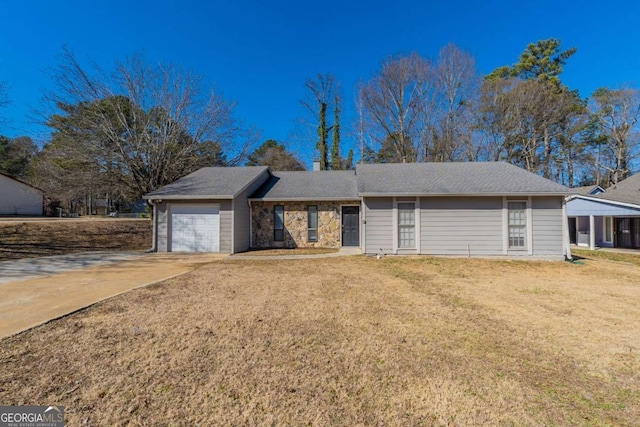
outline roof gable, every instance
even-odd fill
[[[36,187],[21,180],[2,173],[0,173],[0,181],[4,181],[4,182],[8,183],[12,182],[20,186],[23,186],[28,188],[33,191],[33,190],[37,191],[41,193],[44,193],[44,191]]]
[[[599,194],[605,191],[603,188],[598,185],[589,185],[591,186],[586,186],[576,187],[572,188],[573,191],[578,194],[583,195],[594,195]]]
[[[149,193],[143,197],[147,199],[202,199],[206,198],[229,199],[235,198],[240,193],[263,174],[268,173],[269,168],[265,166],[252,166],[250,167],[204,167],[174,182]]]
[[[592,196],[597,198],[632,204],[640,206],[640,173],[631,176],[606,189],[603,193]]]

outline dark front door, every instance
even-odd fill
[[[359,206],[342,206],[342,246],[359,246]]]
[[[632,248],[632,226],[631,218],[616,218],[616,235],[617,247],[626,248]]]

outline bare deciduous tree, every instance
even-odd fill
[[[4,109],[9,103],[9,99],[7,83],[0,81],[0,125],[1,125],[5,124],[6,120],[5,116],[4,115]]]
[[[532,172],[541,172],[543,176],[551,178],[557,151],[558,140],[565,128],[564,124],[575,108],[575,98],[570,92],[559,90],[556,85],[544,81],[511,79],[507,80],[492,80],[484,81],[481,112],[482,122],[482,130],[490,135],[488,149],[491,160],[503,160],[514,163]]]
[[[386,151],[392,150],[396,158],[411,162],[424,159],[426,154],[426,138],[429,127],[429,117],[430,105],[433,101],[432,86],[430,85],[431,67],[427,60],[414,53],[410,55],[390,57],[383,61],[379,70],[372,78],[361,86],[359,99],[361,100],[366,132],[377,148]]]
[[[434,68],[434,91],[436,95],[436,102],[432,111],[426,111],[435,118],[430,151],[427,159],[433,161],[478,160],[478,149],[473,140],[472,121],[473,110],[478,100],[480,80],[475,68],[475,62],[472,56],[452,44],[448,44],[440,50],[439,56]]]
[[[51,152],[55,148],[77,157],[80,165],[89,160],[101,174],[106,174],[128,189],[134,198],[168,183],[204,165],[224,164],[233,165],[243,160],[254,136],[250,131],[245,130],[233,116],[233,104],[204,84],[200,76],[170,64],[151,66],[140,56],[134,56],[117,63],[112,73],[107,73],[95,65],[91,68],[84,68],[70,52],[64,50],[60,64],[52,74],[57,89],[46,98],[55,111],[47,117],[47,123],[54,131]],[[223,154],[231,154],[231,158],[225,159]]]
[[[598,166],[608,171],[611,178],[611,183],[615,184],[629,175],[632,162],[640,155],[639,145],[640,141],[640,129],[637,122],[640,117],[640,90],[629,88],[614,89],[600,88],[593,93],[590,108],[597,121],[600,129],[601,141],[597,148],[603,151],[598,153]]]

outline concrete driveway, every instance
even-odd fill
[[[34,258],[30,258],[0,262],[0,284],[18,280],[24,280],[74,270],[128,260],[145,255],[143,252],[88,252],[73,254]]]
[[[177,254],[107,253],[88,253],[4,262],[0,263],[0,338],[4,338],[135,288],[158,282],[188,272],[201,265],[224,258],[227,255],[207,254]]]

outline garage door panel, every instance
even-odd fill
[[[219,252],[220,221],[219,218],[219,207],[215,206],[180,206],[172,209],[171,216],[171,226],[172,230],[171,245],[171,251],[178,252]]]

